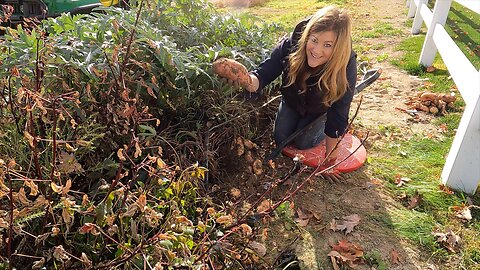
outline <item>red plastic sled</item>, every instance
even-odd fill
[[[340,143],[338,147],[339,154],[337,160],[342,160],[353,152],[353,154],[334,168],[343,173],[351,172],[361,167],[365,163],[367,155],[365,147],[363,146],[358,138],[350,134],[346,134]],[[312,167],[316,167],[323,162],[325,155],[325,140],[315,147],[303,150],[296,149],[293,145],[289,145],[282,149],[282,153],[289,157],[294,158],[298,153],[304,156],[303,164]]]

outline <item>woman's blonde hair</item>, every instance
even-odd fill
[[[307,86],[305,81],[311,76],[323,72],[318,82],[319,87],[325,91],[323,102],[328,106],[343,96],[349,86],[347,79],[346,69],[351,53],[351,18],[345,10],[340,10],[333,6],[328,6],[321,9],[314,14],[306,25],[304,30],[298,42],[298,47],[294,52],[289,55],[289,63],[290,67],[288,75],[288,86],[296,83],[305,91]],[[326,64],[314,69],[310,68],[307,62],[306,47],[309,36],[313,33],[325,32],[326,31],[332,31],[336,33],[336,39],[332,55]]]

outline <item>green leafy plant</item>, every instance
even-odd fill
[[[202,266],[229,267],[233,265],[253,263],[250,251],[243,248],[253,236],[251,227],[238,223],[219,206],[199,194],[204,180],[215,168],[212,156],[203,156],[209,147],[230,147],[222,137],[208,145],[201,142],[208,123],[212,126],[239,111],[228,108],[238,93],[223,88],[210,70],[211,62],[220,55],[235,58],[249,65],[264,57],[273,40],[268,38],[276,27],[260,23],[254,18],[219,14],[205,1],[141,1],[129,9],[101,8],[98,13],[71,16],[67,14],[45,20],[36,27],[7,29],[6,41],[0,44],[1,135],[0,140],[0,203],[5,206],[0,211],[0,235],[9,242],[0,254],[0,260],[11,268],[65,268],[76,269],[156,266],[198,268]],[[242,125],[232,122],[221,136],[233,136]],[[208,169],[196,162],[207,160]]]

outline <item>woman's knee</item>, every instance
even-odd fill
[[[294,144],[296,148],[302,150],[314,147],[318,145],[325,138],[325,134],[322,131],[318,133],[313,135],[314,134],[307,134],[303,136],[296,138]]]

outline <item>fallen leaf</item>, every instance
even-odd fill
[[[399,264],[400,262],[400,260],[398,252],[394,249],[392,249],[390,253],[390,261],[392,265]]]
[[[70,208],[70,207],[65,206],[62,210],[62,217],[64,221],[67,225],[70,225],[73,221],[74,215],[73,217],[73,212]]]
[[[135,142],[135,147],[134,158],[137,158],[141,156],[142,155],[142,151],[140,146],[138,142],[139,141]]]
[[[30,146],[33,148],[34,148],[34,138],[28,131],[24,131],[24,136],[27,140],[28,141]]]
[[[461,238],[452,231],[451,228],[446,228],[445,232],[432,232],[433,235],[437,237],[437,242],[439,243],[449,251],[453,253],[455,253],[459,250],[461,242]]]
[[[411,181],[411,179],[406,177],[401,177],[400,175],[396,175],[395,178],[395,183],[397,187],[400,187],[406,183],[410,181]]]
[[[380,186],[383,186],[383,184],[381,180],[376,178],[372,179],[370,179],[372,180],[366,183],[366,188],[369,189],[374,189]]]
[[[433,66],[430,66],[426,68],[426,72],[431,73],[435,71],[437,69]]]
[[[7,229],[9,226],[8,222],[4,220],[4,219],[0,217],[0,228]]]
[[[246,150],[245,157],[245,161],[248,163],[253,163],[255,161],[253,157],[252,152],[248,150],[247,152]]]
[[[257,252],[257,254],[261,256],[262,257],[266,255],[266,247],[262,244],[258,242],[254,241],[251,241],[249,244],[250,247]]]
[[[137,211],[138,210],[139,210],[138,206],[135,202],[135,204],[131,204],[128,206],[127,211],[124,212],[120,214],[120,218],[127,217],[132,217]]]
[[[350,233],[353,229],[354,227],[358,225],[361,219],[357,214],[353,214],[353,215],[343,217],[344,222],[341,224],[337,224],[334,218],[330,224],[331,224],[331,229],[334,231],[341,231],[345,230],[345,234],[346,234]]]
[[[360,262],[364,254],[363,248],[358,245],[352,243],[344,239],[340,241],[336,245],[332,245],[333,250],[329,252],[328,256],[332,258],[333,257],[335,258],[335,262],[343,265],[347,265],[352,268],[356,268],[356,263]]]
[[[328,257],[329,255],[332,263],[332,265],[334,270],[341,270],[335,258],[338,253],[338,252],[331,251],[328,255]]]
[[[440,184],[439,187],[440,190],[447,194],[451,194],[450,195],[454,194],[454,191],[448,187],[443,184]]]
[[[418,206],[421,202],[423,198],[423,197],[417,190],[414,195],[410,198],[409,203],[407,207],[409,209],[413,209]]]
[[[447,125],[446,124],[442,124],[438,127],[438,131],[441,133],[445,133],[449,130]]]
[[[298,218],[295,218],[295,220],[301,228],[302,227],[306,227],[313,216],[313,213],[309,212],[311,211],[306,210],[304,211],[300,209],[302,208],[298,208],[297,211]]]
[[[313,212],[313,215],[317,221],[321,221],[322,219],[322,213],[317,212]]]
[[[78,150],[78,148],[75,148],[68,143],[65,143],[66,150],[71,153],[72,153]]]
[[[65,187],[63,187],[62,191],[62,195],[64,195],[64,196],[69,192],[72,185],[72,183],[71,179],[68,179],[66,183],[65,182]]]
[[[253,232],[252,228],[248,225],[246,224],[242,224],[239,226],[241,230],[243,235],[246,236],[250,236]]]
[[[464,205],[460,206],[455,206],[452,208],[456,211],[455,216],[461,219],[469,221],[472,219],[472,216],[470,208],[472,208],[469,206]]]

